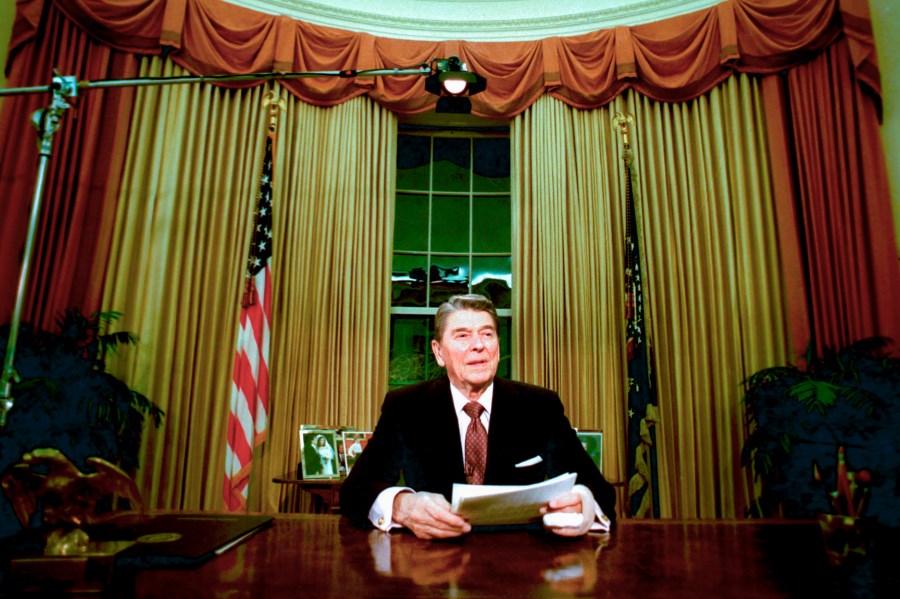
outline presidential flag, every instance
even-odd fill
[[[634,517],[659,517],[657,463],[655,425],[660,419],[653,380],[651,348],[647,337],[643,306],[643,284],[640,251],[634,204],[632,161],[633,157],[627,138],[627,123],[632,121],[629,117],[617,115],[617,125],[623,127],[626,216],[625,247],[625,298],[626,346],[628,385],[629,473],[628,493],[630,514]]]

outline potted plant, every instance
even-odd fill
[[[832,510],[829,492],[834,489],[838,447],[845,447],[847,465],[852,470],[868,469],[872,476],[867,514],[890,526],[900,525],[900,415],[900,360],[886,354],[889,339],[874,337],[856,342],[836,351],[826,349],[820,357],[808,351],[805,367],[789,366],[767,368],[754,374],[743,382],[747,424],[749,433],[742,449],[741,459],[744,467],[750,467],[760,483],[761,492],[748,509],[749,515],[812,518]]]
[[[76,309],[68,309],[57,320],[58,330],[54,332],[37,329],[27,324],[20,326],[16,353],[15,368],[21,380],[13,388],[15,403],[8,415],[7,425],[0,432],[0,472],[17,463],[25,453],[38,448],[56,448],[81,470],[85,470],[87,457],[100,457],[132,474],[139,465],[139,454],[145,422],[148,417],[158,428],[165,413],[154,403],[106,371],[106,356],[122,344],[129,345],[137,341],[130,332],[109,332],[109,325],[121,316],[116,312],[100,312],[88,317]],[[0,353],[5,353],[9,332],[9,324],[0,329]],[[3,523],[5,529],[9,520],[4,498],[0,498],[3,509]]]

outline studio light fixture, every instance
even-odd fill
[[[471,102],[468,97],[486,90],[486,79],[468,70],[468,66],[456,56],[452,56],[446,59],[434,59],[431,64],[432,74],[426,77],[425,83],[426,91],[439,96],[435,112],[444,113],[469,114],[471,110]]]

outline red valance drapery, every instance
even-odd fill
[[[727,0],[704,10],[647,24],[599,30],[588,34],[519,42],[413,41],[380,37],[310,24],[285,17],[265,14],[216,0],[20,0],[9,55],[36,34],[44,6],[51,3],[100,43],[138,55],[170,52],[171,59],[196,74],[210,74],[413,67],[436,57],[457,55],[489,81],[487,91],[472,98],[474,114],[492,118],[510,118],[520,113],[546,92],[578,108],[589,109],[604,105],[629,87],[656,100],[678,102],[700,96],[734,72],[773,73],[804,62],[842,35],[847,38],[858,79],[880,98],[879,76],[867,0]],[[394,112],[408,114],[433,109],[436,98],[426,92],[419,76],[370,79],[297,79],[283,82],[296,96],[313,105],[331,106],[365,93]],[[35,73],[30,85],[44,84],[50,74]]]

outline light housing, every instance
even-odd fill
[[[439,96],[435,112],[442,113],[470,114],[471,110],[471,103],[468,97],[486,90],[486,79],[468,70],[466,63],[461,62],[457,56],[452,56],[447,59],[436,59],[432,61],[432,74],[426,77],[425,83],[426,91]]]

